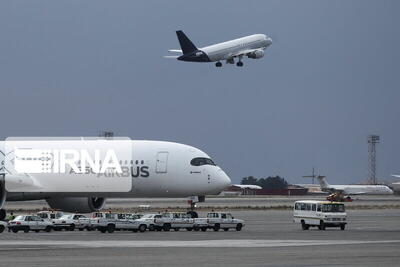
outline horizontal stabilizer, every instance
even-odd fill
[[[164,58],[175,59],[176,59],[180,56],[164,56]]]
[[[182,53],[182,50],[176,49],[170,49],[167,51],[171,52],[176,53]]]

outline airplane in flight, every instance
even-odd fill
[[[331,193],[327,200],[333,200],[337,201],[340,200],[344,200],[351,201],[351,195],[372,194],[380,195],[384,195],[393,194],[393,192],[388,186],[382,185],[331,185],[327,183],[324,176],[317,176],[318,182],[319,180],[321,191]]]
[[[3,207],[6,201],[46,200],[51,208],[68,212],[76,212],[87,213],[103,209],[107,198],[165,197],[183,197],[196,196],[204,201],[204,195],[216,195],[231,184],[231,180],[223,170],[204,152],[194,147],[174,142],[134,140],[128,139],[130,152],[127,158],[114,162],[122,170],[119,174],[105,172],[96,174],[81,166],[83,173],[75,173],[75,162],[69,163],[71,168],[64,161],[66,168],[66,173],[60,173],[61,167],[55,164],[55,155],[62,156],[61,152],[57,154],[53,151],[50,157],[34,157],[32,153],[26,157],[19,157],[16,153],[13,159],[7,158],[11,153],[5,151],[5,141],[0,142],[0,154],[2,165],[0,179],[0,221],[6,217],[6,211]],[[16,173],[4,164],[5,159],[10,161],[14,164],[18,161],[31,163],[35,164],[39,162],[39,166],[47,166],[57,169],[58,173]],[[29,152],[37,143],[32,142],[21,145]],[[97,162],[89,161],[90,167]],[[81,141],[85,145],[89,141]],[[77,164],[82,164],[80,159]]]
[[[177,60],[191,62],[216,62],[215,67],[222,67],[222,61],[226,60],[226,64],[234,64],[237,57],[238,60],[236,65],[242,68],[243,64],[242,59],[245,57],[256,59],[262,58],[265,54],[264,50],[272,44],[272,39],[264,34],[256,34],[220,43],[200,48],[196,47],[191,40],[187,37],[183,31],[180,30],[176,32],[181,48],[181,49],[171,49],[167,51],[183,54],[179,56],[166,56],[166,58],[176,58]]]

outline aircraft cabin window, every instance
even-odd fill
[[[211,165],[216,165],[211,159],[207,158],[195,158],[191,160],[190,164],[193,166]]]

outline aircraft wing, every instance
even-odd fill
[[[231,54],[230,57],[233,57],[231,58],[235,57],[244,56],[250,53],[260,50],[260,48],[256,48],[258,49],[248,49],[242,50],[236,53]]]
[[[261,189],[263,188],[257,185],[245,185],[237,184],[233,184],[231,185],[242,189]]]
[[[176,53],[183,53],[182,50],[176,49],[170,49],[167,51],[171,52]]]
[[[400,175],[390,175],[393,177],[400,178]]]

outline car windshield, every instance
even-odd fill
[[[20,216],[22,215],[18,216],[13,220],[23,220],[24,218],[24,216]]]
[[[344,204],[324,204],[322,207],[322,211],[325,212],[344,212],[345,210]]]

